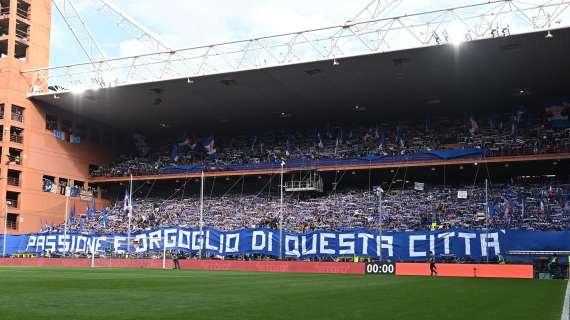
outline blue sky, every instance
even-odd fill
[[[369,0],[243,0],[236,1],[224,0],[168,0],[164,1],[148,0],[114,0],[113,3],[140,22],[173,48],[183,48],[283,33],[314,28],[341,24],[353,17],[371,1]],[[89,3],[97,0],[80,0],[75,1],[88,25],[108,57],[135,55],[141,52],[141,44],[115,25],[116,20],[100,13]],[[52,20],[52,41],[50,65],[55,66],[88,61],[55,9]],[[415,12],[429,9],[444,8],[469,3],[477,3],[477,0],[427,0],[417,1],[403,0],[401,5],[393,11],[392,15]]]

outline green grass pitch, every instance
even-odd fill
[[[0,268],[0,319],[69,319],[73,320],[90,319],[338,319],[539,319],[560,319],[566,282],[562,281],[409,277],[241,272],[215,271],[187,271],[124,269],[78,269],[14,268]]]

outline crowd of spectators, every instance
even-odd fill
[[[504,156],[570,152],[570,129],[561,128],[557,129],[550,126],[547,118],[520,111],[513,115],[473,118],[436,118],[419,121],[382,122],[370,126],[356,126],[344,127],[328,126],[327,128],[290,131],[275,131],[256,134],[233,135],[228,137],[214,135],[202,140],[185,134],[177,140],[155,142],[152,146],[145,146],[144,153],[138,152],[122,155],[111,165],[98,167],[89,173],[93,176],[110,176],[151,175],[160,173],[162,169],[179,165],[214,164],[234,165],[241,164],[277,163],[283,160],[355,159],[372,155],[386,156],[418,153],[432,150],[474,148],[486,149],[488,156]]]
[[[570,229],[570,203],[568,199],[569,185],[552,184],[548,185],[493,185],[487,190],[477,186],[425,186],[424,190],[418,190],[413,186],[384,191],[381,206],[383,230],[394,231],[424,230],[438,228],[509,228],[546,231]],[[375,192],[368,190],[350,190],[312,197],[301,197],[298,193],[286,195],[283,207],[283,229],[290,231],[306,232],[317,229],[331,230],[376,229],[380,228],[379,201]],[[279,197],[267,195],[252,195],[234,194],[204,199],[204,226],[225,230],[258,227],[278,229],[281,209]],[[199,228],[200,214],[200,200],[196,197],[187,197],[180,199],[133,199],[133,209],[131,225],[132,232],[172,226]],[[91,212],[89,218],[78,217],[69,222],[69,231],[96,233],[126,233],[128,229],[128,216],[125,211],[123,202],[119,200],[114,207]],[[46,226],[43,231],[63,231],[64,225]],[[485,205],[487,194],[489,206]]]

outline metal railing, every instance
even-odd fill
[[[12,113],[11,115],[11,119],[18,122],[23,123],[23,114]]]
[[[20,178],[18,177],[7,177],[7,184],[11,186],[20,186]]]
[[[17,230],[17,221],[12,221],[8,220],[6,224],[7,224],[7,228],[11,230]]]
[[[28,31],[20,30],[16,29],[15,35],[21,40],[29,41],[29,39],[30,35]]]
[[[19,208],[18,200],[16,199],[11,199],[7,198],[6,201],[6,205],[11,208]]]
[[[8,163],[13,165],[13,164],[17,165],[21,165],[21,158],[18,154],[17,156],[12,155],[8,155],[9,162]]]
[[[30,10],[23,10],[22,8],[18,8],[17,11],[17,16],[21,18],[29,20],[30,14]]]
[[[13,142],[22,144],[23,142],[23,136],[14,134],[11,134],[10,137],[10,141]]]

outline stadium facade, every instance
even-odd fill
[[[46,224],[62,224],[71,208],[82,216],[87,206],[105,207],[120,199],[129,179],[129,175],[90,177],[91,169],[109,164],[119,155],[133,148],[133,134],[166,138],[188,128],[205,136],[217,131],[229,135],[249,129],[324,127],[329,122],[345,123],[442,115],[464,117],[468,115],[496,111],[509,111],[521,104],[537,110],[549,102],[568,95],[570,29],[550,29],[547,38],[544,31],[510,35],[499,29],[497,36],[465,42],[460,46],[450,43],[439,43],[419,48],[228,72],[208,74],[84,90],[80,93],[61,89],[59,83],[39,83],[30,77],[30,71],[48,68],[50,36],[51,0],[12,0],[2,2],[2,21],[7,33],[0,39],[0,48],[6,48],[0,61],[3,104],[2,133],[1,194],[6,204],[8,232],[20,234],[36,232]],[[219,177],[233,183],[232,177],[246,176],[263,177],[278,175],[283,170],[287,177],[300,172],[316,172],[323,175],[328,189],[335,180],[333,176],[348,172],[354,181],[387,180],[397,168],[410,168],[410,178],[416,172],[418,177],[442,181],[449,175],[473,177],[477,164],[489,164],[497,175],[568,175],[570,152],[558,152],[487,157],[482,155],[453,158],[420,158],[416,161],[303,163],[281,169],[278,162],[265,166],[205,170],[183,168],[178,171],[136,175],[132,179],[153,186],[156,181],[171,189],[181,180],[199,178],[204,170],[206,178]],[[45,190],[46,180],[52,189]]]
[[[56,176],[60,183],[88,187],[88,164],[94,160],[99,161],[106,160],[99,148],[91,145],[63,143],[53,138],[53,133],[45,126],[53,119],[59,119],[66,125],[78,117],[68,113],[63,116],[55,110],[48,111],[41,105],[28,99],[30,85],[28,80],[22,75],[22,71],[32,68],[48,67],[49,61],[52,5],[50,0],[9,0],[1,2],[0,68],[3,72],[0,78],[1,114],[1,180],[0,185],[1,201],[5,206],[8,214],[2,216],[7,218],[7,225],[10,233],[25,233],[37,231],[43,221],[62,221],[65,210],[65,195],[42,192],[43,178]]]

